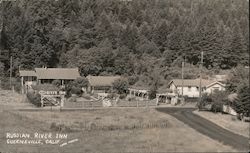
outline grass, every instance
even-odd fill
[[[236,120],[236,116],[234,116],[227,114],[216,113],[205,111],[194,111],[195,114],[200,115],[200,116],[205,118],[218,125],[237,134],[245,136],[245,137],[249,137],[249,122],[243,122],[237,119]]]
[[[4,107],[0,104],[0,152],[13,152],[17,153],[21,152],[44,153],[58,153],[97,152],[205,152],[212,152],[225,151],[223,152],[236,151],[232,147],[224,145],[201,134],[169,115],[158,112],[154,109],[150,108],[132,108],[87,110],[71,112],[58,112],[42,111],[36,112],[18,111]],[[59,133],[64,133],[68,134],[67,140],[62,140],[59,144],[75,139],[79,141],[61,147],[57,145],[12,145],[6,144],[6,132],[11,132],[28,133],[32,134],[36,132],[43,133],[50,132],[54,134]],[[11,101],[6,102],[12,107],[17,106]],[[105,129],[88,128],[90,127],[108,127]],[[165,122],[165,126],[160,126]],[[133,128],[136,124],[137,128]],[[18,99],[15,103],[18,104]]]
[[[76,112],[4,112],[0,113],[1,127],[5,127],[0,129],[1,139],[0,139],[2,146],[1,146],[3,152],[49,152],[111,152],[164,152],[183,151],[187,152],[202,151],[212,152],[221,151],[230,151],[234,150],[232,147],[226,146],[203,135],[190,128],[181,122],[170,116],[159,112],[153,109],[107,109],[103,110]],[[68,135],[68,140],[77,139],[80,141],[61,147],[57,145],[41,145],[38,147],[34,145],[6,145],[6,139],[4,136],[6,132],[26,132],[30,133],[39,132],[51,132],[56,133],[61,131],[54,131],[50,128],[52,123],[67,125],[71,127],[77,124],[88,122],[93,124],[98,122],[107,125],[115,125],[119,127],[123,127],[131,125],[134,123],[157,123],[157,121],[166,121],[168,126],[162,127],[141,128],[127,129],[121,129],[95,130],[65,131]],[[3,119],[8,120],[3,122]]]

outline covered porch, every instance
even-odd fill
[[[132,96],[141,98],[143,100],[148,100],[149,98],[149,90],[147,89],[140,89],[132,88],[128,88],[129,94],[129,96]]]
[[[159,93],[157,94],[156,95],[156,100],[157,106],[160,102],[168,104],[172,103],[170,104],[175,105],[176,105],[178,101],[178,95],[175,93]]]

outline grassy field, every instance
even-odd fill
[[[1,107],[5,104],[0,103],[0,152],[10,152],[17,153],[21,152],[48,153],[60,153],[65,152],[69,153],[86,152],[212,152],[225,151],[223,152],[236,151],[232,147],[224,145],[201,134],[169,115],[158,112],[152,108],[131,108],[111,109],[111,108],[95,110],[69,111],[61,112],[57,111],[53,112],[47,111],[35,111],[31,112],[14,110],[7,107]],[[39,144],[41,145],[29,144],[24,145],[18,144],[12,145],[6,143],[6,132],[19,133],[27,133],[32,134],[36,132],[41,133],[51,133],[54,135],[57,133],[62,133],[67,134],[67,139],[61,139],[58,144]],[[77,141],[60,147],[63,143],[77,139]],[[14,103],[8,102],[12,108],[15,107]],[[18,103],[17,97],[15,103]]]
[[[204,111],[194,111],[194,113],[203,117],[226,129],[237,134],[242,135],[246,137],[249,137],[249,126],[250,126],[249,122],[243,122],[237,119],[236,116],[234,116],[227,114],[216,113],[216,114],[212,112]]]

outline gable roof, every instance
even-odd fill
[[[90,75],[86,77],[88,80],[91,86],[114,86],[112,85],[114,81],[121,78],[121,76],[92,76]]]
[[[22,76],[20,77],[25,76],[36,76],[36,75],[35,71],[29,70],[20,70],[19,72],[19,76]]]
[[[35,69],[37,76],[38,79],[56,79],[69,80],[73,80],[79,77],[80,77],[80,76],[79,72],[77,68],[35,68]]]
[[[225,84],[222,83],[218,81],[215,81],[211,83],[206,86],[207,88],[216,84],[218,84],[224,87],[225,87]]]
[[[192,86],[199,87],[200,84],[200,80],[198,79],[183,79],[183,86]],[[178,87],[182,86],[182,79],[172,79],[174,80],[170,81],[169,86],[171,83],[175,83],[173,84]],[[205,87],[210,84],[216,81],[202,79],[202,87]]]

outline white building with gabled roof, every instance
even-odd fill
[[[182,83],[182,79],[172,79],[168,85],[169,87],[173,92],[179,94],[177,95],[182,95],[182,85],[183,87],[183,96],[192,97],[199,97],[199,93],[200,79],[183,79],[183,81]],[[220,91],[224,91],[225,89],[225,84],[222,83],[218,81],[214,80],[210,80],[202,79],[201,84],[202,89],[202,93],[206,93],[210,94],[216,91],[216,90]]]

